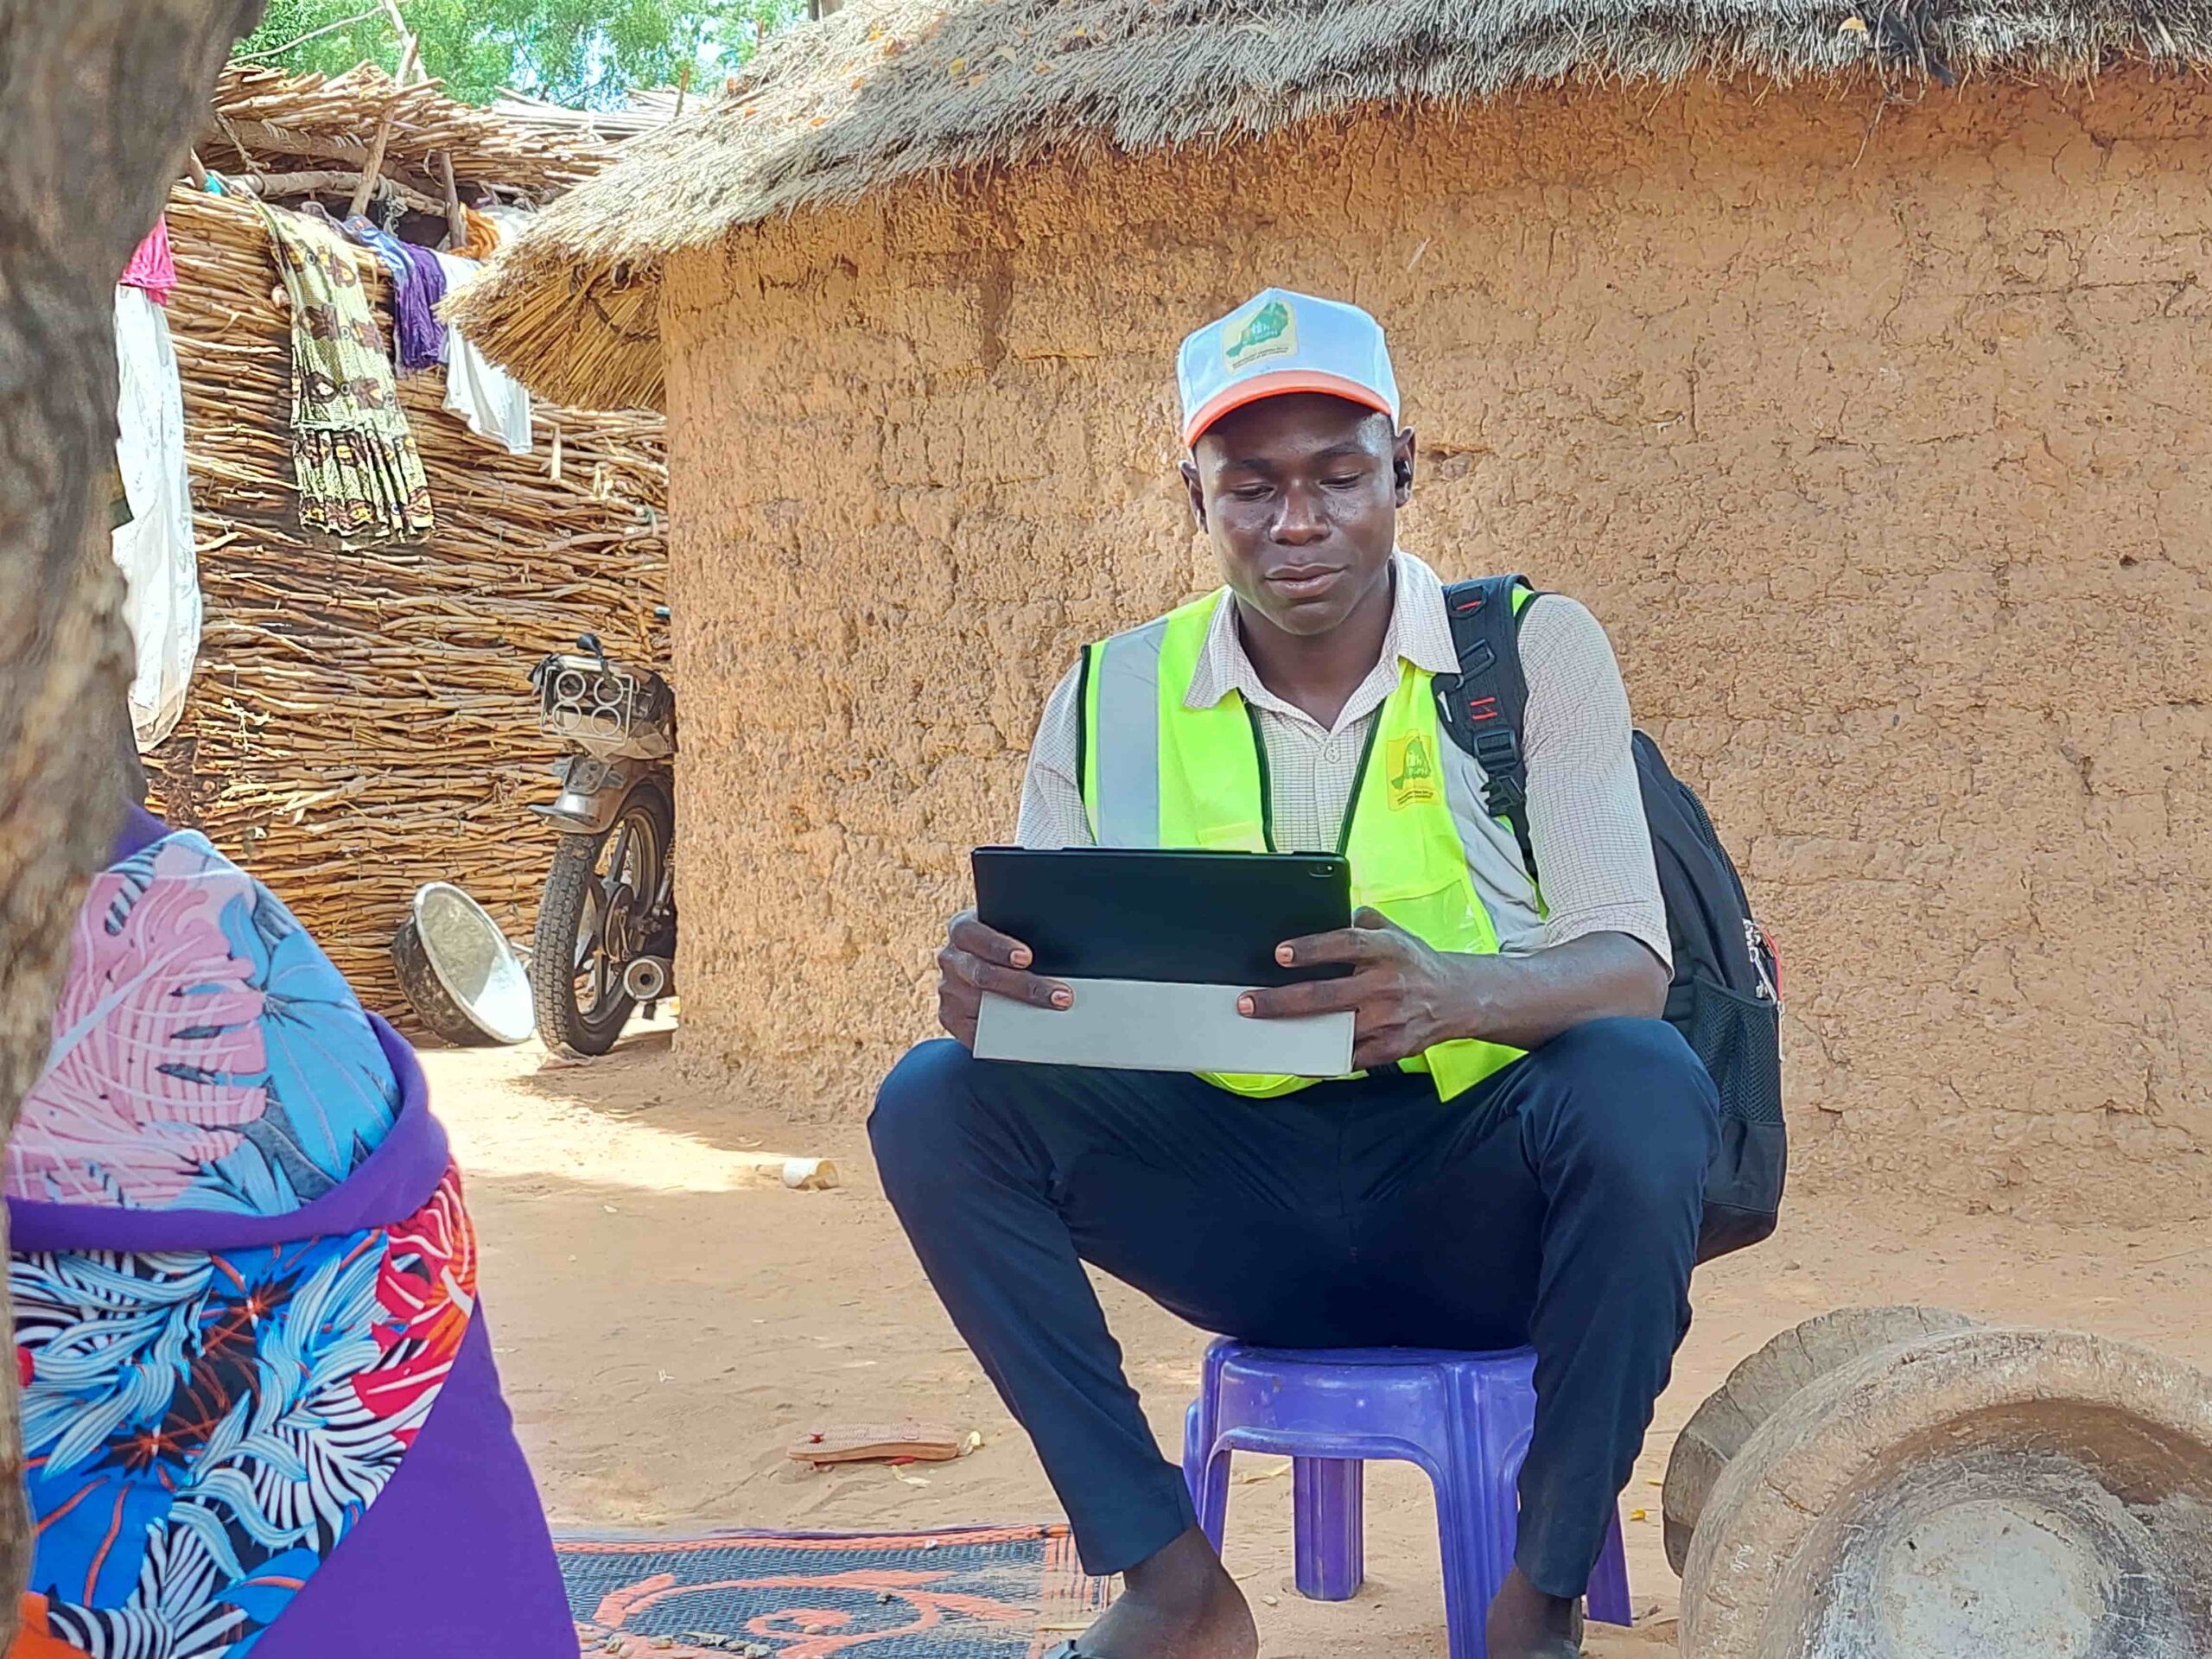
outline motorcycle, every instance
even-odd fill
[[[531,809],[561,835],[539,908],[529,968],[538,1036],[554,1052],[594,1057],[608,1052],[640,1005],[650,1018],[673,991],[676,919],[673,874],[675,712],[673,690],[658,673],[612,663],[597,636],[581,635],[575,652],[550,654],[533,667],[530,680],[539,695],[541,728],[571,747],[552,767],[562,785],[555,802]]]

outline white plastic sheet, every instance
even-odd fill
[[[140,288],[117,287],[115,316],[119,378],[118,461],[132,521],[112,532],[112,550],[129,585],[124,613],[136,647],[136,668],[129,701],[140,752],[150,750],[172,731],[182,710],[200,638],[202,614],[185,456],[185,426],[178,368],[163,308]]]

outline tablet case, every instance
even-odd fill
[[[1344,1076],[1350,1071],[1356,1017],[1351,1012],[1262,1021],[1237,1013],[1235,1000],[1248,986],[1062,977],[1077,998],[1070,1010],[1052,1010],[987,993],[979,1014],[975,1053],[977,1058],[1104,1068],[1193,1073],[1255,1073],[1321,1078]]]
[[[1349,973],[1342,965],[1287,970],[1274,960],[1274,948],[1286,939],[1344,928],[1351,919],[1349,866],[1337,855],[1263,855],[1176,850],[1076,849],[1059,851],[978,849],[973,862],[980,919],[1032,948],[1037,973],[1070,984],[1077,1000],[1071,1010],[1042,1009],[991,995],[983,998],[975,1052],[981,1058],[1126,1069],[1333,1077],[1350,1071],[1354,1018],[1350,1013],[1262,1021],[1238,1014],[1235,1001],[1243,990]]]

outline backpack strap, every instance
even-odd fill
[[[1515,605],[1516,589],[1535,591],[1526,577],[1516,573],[1449,584],[1443,590],[1459,667],[1459,674],[1433,679],[1440,722],[1453,741],[1478,762],[1484,772],[1484,809],[1511,828],[1532,882],[1538,874],[1527,809],[1527,769],[1523,729],[1528,690],[1517,645],[1518,618],[1527,601]]]

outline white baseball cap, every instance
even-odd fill
[[[1389,415],[1395,429],[1399,419],[1399,396],[1382,327],[1370,314],[1353,306],[1271,287],[1227,315],[1197,330],[1185,340],[1178,357],[1183,439],[1187,446],[1226,414],[1255,401],[1287,392],[1317,392],[1335,396]]]

